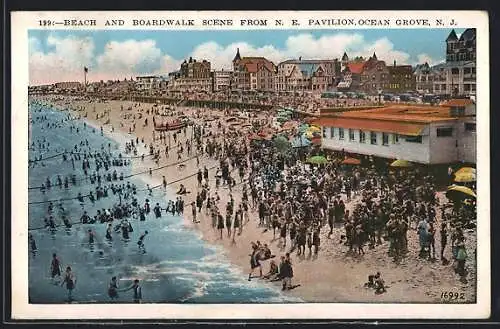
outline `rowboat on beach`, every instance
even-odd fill
[[[166,131],[182,129],[183,128],[187,126],[186,122],[183,122],[178,120],[174,120],[174,121],[163,123],[155,123],[155,125],[154,127],[156,131]]]

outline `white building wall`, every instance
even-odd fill
[[[477,146],[476,131],[469,131],[465,129],[465,123],[468,122],[475,124],[477,122],[470,120],[472,121],[464,121],[457,124],[457,130],[459,134],[458,144],[459,148],[459,160],[468,163],[477,163],[477,157],[476,148]]]
[[[430,147],[431,163],[436,164],[452,163],[458,161],[459,157],[458,133],[455,122],[443,122],[439,123],[435,123],[431,124],[430,131],[430,136],[431,140]],[[440,128],[449,128],[449,127],[453,128],[452,136],[448,137],[437,137],[437,129]]]
[[[344,140],[339,140],[339,128],[334,128],[334,137],[331,139],[330,131],[330,127],[326,127],[326,138],[322,138],[322,147],[328,149],[341,151],[343,148],[345,152],[370,155],[387,158],[402,159],[414,162],[423,163],[430,163],[430,154],[429,137],[427,133],[428,129],[424,129],[424,136],[422,136],[422,143],[417,143],[407,142],[403,136],[399,135],[398,142],[394,143],[393,134],[389,133],[389,142],[387,146],[382,145],[383,132],[376,132],[377,136],[377,145],[372,145],[370,138],[370,131],[365,131],[366,138],[365,143],[359,143],[359,130],[354,130],[354,141],[349,141],[349,129],[344,129]]]

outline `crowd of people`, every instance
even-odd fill
[[[335,157],[342,159],[343,154],[330,154],[331,161],[325,165],[306,165],[305,158],[324,152],[313,147],[279,150],[269,141],[252,141],[248,139],[249,134],[269,127],[269,120],[254,120],[244,129],[229,129],[224,119],[233,112],[214,120],[211,113],[203,116],[200,109],[192,111],[194,124],[189,135],[187,127],[177,131],[153,133],[155,120],[158,120],[159,107],[152,105],[150,109],[143,112],[144,126],[148,126],[148,117],[153,123],[151,141],[136,137],[125,144],[125,155],[133,155],[143,161],[148,154],[160,170],[163,162],[170,163],[169,152],[175,148],[180,162],[196,158],[196,175],[197,184],[192,194],[183,184],[177,191],[177,199],[166,202],[165,208],[158,203],[152,210],[148,198],[142,205],[134,196],[137,189],[133,184],[121,184],[117,193],[124,198],[112,208],[99,210],[92,220],[85,212],[82,216],[81,223],[107,223],[112,231],[111,222],[116,219],[121,222],[113,229],[127,239],[131,228],[130,218],[143,220],[152,212],[157,219],[164,212],[179,216],[184,215],[184,202],[191,206],[192,223],[208,220],[219,239],[230,239],[233,243],[244,234],[246,225],[255,225],[273,233],[273,241],[278,240],[281,262],[277,264],[268,244],[252,243],[249,280],[257,269],[261,278],[271,281],[282,281],[283,289],[292,289],[297,286],[292,284],[293,273],[292,256],[317,258],[323,249],[321,241],[338,235],[340,241],[333,247],[355,256],[363,255],[371,249],[386,248],[389,256],[398,264],[413,251],[408,243],[410,234],[417,234],[420,247],[416,252],[421,259],[436,260],[435,241],[439,236],[440,246],[439,260],[446,265],[450,256],[456,261],[455,271],[465,281],[467,253],[465,247],[464,220],[474,212],[474,207],[455,203],[451,208],[438,199],[435,178],[424,170],[412,169],[387,171],[371,166],[356,166],[342,165]],[[84,155],[82,159],[84,164],[89,158],[95,160],[96,173],[87,175],[102,187],[110,173],[100,176],[98,168],[111,169],[110,156],[104,149],[97,153]],[[386,291],[380,276],[375,275],[370,282],[378,294]],[[205,163],[209,158],[217,163],[211,175]],[[146,233],[140,236],[138,246],[143,251]],[[269,261],[269,268],[267,272],[262,269],[263,261]],[[118,286],[110,284],[113,299]],[[111,172],[111,181],[123,180]],[[162,188],[169,186],[163,176]],[[82,160],[74,154],[69,158]],[[82,153],[76,145],[75,153]],[[120,158],[125,166],[129,162]],[[183,171],[180,163],[177,170]],[[152,194],[152,187],[146,189]]]

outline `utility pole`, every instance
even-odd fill
[[[84,91],[85,95],[87,91],[87,78],[88,68],[86,67],[84,67]]]

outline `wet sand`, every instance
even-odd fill
[[[298,257],[295,252],[291,255],[294,272],[293,284],[301,284],[296,289],[286,292],[309,302],[358,302],[435,303],[441,302],[441,292],[465,292],[466,298],[465,302],[475,302],[475,282],[476,268],[473,252],[476,243],[475,234],[469,234],[467,241],[469,257],[466,268],[469,270],[468,283],[461,283],[457,274],[453,272],[452,263],[445,266],[438,261],[434,263],[418,258],[418,236],[415,230],[408,230],[408,248],[410,252],[400,264],[395,264],[387,254],[388,242],[370,251],[366,245],[364,256],[351,255],[345,252],[349,248],[338,242],[344,231],[342,227],[334,229],[334,233],[331,238],[327,237],[328,229],[324,227],[321,233],[321,245],[318,257],[310,257],[307,250],[304,258]],[[160,147],[161,160],[158,167],[169,166],[163,169],[153,171],[153,175],[144,174],[140,177],[152,187],[161,184],[164,175],[172,191],[176,191],[182,183],[190,193],[184,197],[185,201],[184,222],[187,228],[199,230],[209,243],[223,247],[225,254],[234,265],[242,270],[242,275],[247,277],[250,265],[251,242],[258,240],[269,245],[276,261],[286,252],[278,247],[278,239],[273,240],[273,231],[264,232],[263,228],[258,226],[258,213],[250,209],[250,221],[244,225],[242,236],[236,236],[235,243],[228,237],[225,229],[221,240],[219,231],[212,229],[210,216],[205,216],[204,206],[198,217],[200,223],[192,223],[190,202],[195,200],[198,187],[196,176],[198,169],[195,158],[186,161],[183,168],[172,164],[178,162],[173,140],[171,137],[170,157],[165,158],[163,141],[155,141]],[[51,102],[61,109],[85,107],[83,111],[74,112],[82,115],[87,112],[87,120],[97,127],[103,127],[105,133],[123,140],[123,136],[142,139],[149,145],[152,140],[153,129],[152,115],[148,116],[148,126],[143,126],[146,110],[152,108],[154,104],[144,104],[134,107],[134,103],[126,101],[109,101],[105,103],[69,100],[55,101],[52,98]],[[372,289],[363,288],[369,274],[375,274],[379,270],[388,287],[386,294],[376,295]],[[209,170],[210,195],[214,196],[215,186],[214,176],[218,161],[200,155],[200,168],[206,166]],[[143,163],[139,158],[133,162],[132,172],[158,168],[147,156]],[[220,197],[219,209],[223,209],[229,198],[229,190],[222,186],[217,190]],[[132,116],[142,113],[142,119],[136,119],[136,129],[129,135],[129,129],[132,125],[133,119],[123,119],[123,113],[128,113]],[[241,185],[237,185],[231,192],[237,206],[241,200]],[[191,127],[187,127],[187,133],[178,134],[182,143],[191,138]],[[195,109],[179,108],[178,111],[191,118]],[[223,115],[221,111],[206,109],[202,109],[204,115]],[[138,148],[138,155],[149,153],[149,148],[141,144]],[[281,282],[266,283],[261,279],[252,279],[281,288]],[[263,261],[263,273],[268,272],[268,261]],[[347,202],[343,194],[347,209],[351,209],[354,201]],[[451,250],[449,245],[446,251],[446,258],[451,259]],[[94,115],[108,113],[96,121]],[[436,251],[440,250],[440,241],[436,238]],[[111,126],[115,127],[116,133],[111,133]],[[182,160],[187,160],[187,155],[183,154]],[[164,119],[170,121],[174,117],[167,117]],[[239,184],[240,178],[233,174]],[[439,211],[436,219],[441,220]],[[438,197],[445,199],[441,192]],[[126,109],[132,105],[131,111]]]

